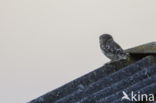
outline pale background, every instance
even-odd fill
[[[114,38],[124,49],[152,41],[156,41],[156,0],[0,0],[0,103],[25,103],[54,89],[95,69],[101,66],[105,63],[109,61],[100,51],[98,38],[101,33],[108,33],[112,34]]]

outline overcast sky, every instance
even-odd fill
[[[101,66],[105,63],[109,61],[100,51],[98,38],[100,34],[109,33],[113,35],[115,41],[119,43],[124,49],[132,47],[152,41],[156,41],[156,0],[1,0],[0,3],[0,103],[25,103],[50,91],[95,69]]]

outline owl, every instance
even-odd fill
[[[119,60],[122,59],[126,59],[128,57],[128,53],[127,55],[120,46],[114,41],[112,36],[108,34],[104,34],[99,37],[100,47],[104,55],[113,61]]]

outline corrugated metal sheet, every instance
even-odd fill
[[[102,67],[92,72],[88,73],[88,74],[77,79],[67,84],[40,97],[28,103],[132,103],[129,101],[121,101],[122,95],[123,97],[122,91],[125,91],[129,96],[131,91],[137,92],[139,91],[142,93],[155,93],[156,95],[156,58],[153,56],[148,56],[136,61],[123,60],[115,62],[111,62],[106,64]]]

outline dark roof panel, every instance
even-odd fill
[[[141,74],[145,74],[143,75],[138,75],[139,74],[141,73],[137,73],[138,76],[140,79],[140,76],[145,78],[146,79],[141,79],[138,81],[133,82],[133,84],[132,85],[128,85],[127,87],[123,89],[122,86],[124,85],[119,85],[122,87],[118,87],[118,91],[117,90],[114,94],[113,92],[112,95],[107,96],[99,100],[98,103],[122,103],[121,99],[123,95],[122,96],[122,91],[124,91],[130,96],[131,91],[135,91],[133,92],[136,93],[139,91],[142,93],[144,93],[151,94],[156,93],[156,88],[155,90],[156,86],[156,65],[153,66],[146,69],[148,69],[150,70],[143,70]],[[136,79],[132,77],[135,75],[130,76],[135,80]],[[121,91],[119,88],[122,88]],[[146,73],[145,71],[146,71],[148,72]],[[151,76],[148,76],[149,74]],[[122,102],[125,103],[125,101]],[[146,74],[148,73],[148,75]],[[129,82],[131,82],[130,80]]]
[[[122,92],[125,91],[129,96],[131,91],[137,92],[139,91],[142,93],[151,93],[156,95],[156,50],[156,42],[153,42],[130,49],[126,50],[127,52],[131,54],[129,58],[122,60],[111,62],[106,63],[105,65],[85,75],[66,84],[35,99],[29,102],[30,103],[131,103],[128,101],[121,101],[122,96],[123,96]]]
[[[138,90],[142,92],[151,92],[156,93],[156,89],[154,90],[152,89],[156,88],[156,84],[153,83],[156,82],[156,58],[153,56],[147,56],[137,61],[133,61],[129,62],[128,60],[123,60],[115,62],[111,62],[106,64],[102,67],[69,83],[61,87],[42,96],[28,103],[97,103],[123,103],[121,102],[122,92],[123,90],[127,92],[128,93],[131,91],[138,91]]]
[[[93,83],[92,83],[86,87],[84,87],[81,91],[81,88],[76,90],[76,91],[71,94],[67,95],[67,96],[57,100],[55,103],[75,103],[79,101],[81,103],[90,103],[92,101],[96,101],[100,98],[102,98],[112,94],[115,92],[119,91],[121,89],[127,88],[127,87],[136,83],[145,78],[147,78],[148,73],[147,68],[153,64],[153,62],[151,62],[147,61],[147,58],[145,58],[141,60],[120,70],[111,74],[106,77],[104,77]],[[150,73],[154,73],[151,69]],[[156,68],[155,71],[156,73]],[[138,76],[139,74],[139,78]]]
[[[82,84],[85,88],[86,87],[92,83],[93,83],[100,79],[101,78],[105,77],[110,74],[119,70],[122,68],[127,66],[136,61],[134,60],[130,60],[132,61],[126,60],[121,60],[119,61],[106,63],[105,65],[81,77],[66,84],[42,96],[29,102],[30,103],[53,103],[57,100],[66,96],[74,92],[81,87]]]

